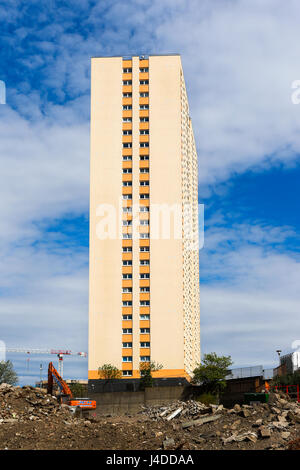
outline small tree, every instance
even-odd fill
[[[193,372],[194,376],[193,375],[192,383],[196,383],[202,385],[205,391],[219,396],[226,386],[225,378],[228,373],[228,368],[233,364],[231,356],[219,356],[214,352],[212,353],[204,355],[203,362],[196,367]]]
[[[121,371],[116,367],[110,364],[104,364],[103,366],[99,367],[98,372],[100,378],[108,380],[119,379],[122,377]]]
[[[12,385],[16,385],[18,381],[18,377],[13,367],[13,363],[9,360],[7,361],[1,361],[0,364],[0,384],[5,383]]]
[[[140,366],[140,373],[141,377],[140,384],[140,389],[143,390],[147,387],[152,387],[153,385],[152,372],[158,371],[159,370],[163,368],[163,365],[160,364],[154,361],[150,361],[150,362],[141,363]]]

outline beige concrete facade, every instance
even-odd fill
[[[124,378],[138,378],[140,362],[157,361],[164,367],[153,375],[157,377],[190,377],[200,358],[200,319],[198,242],[197,157],[181,63],[180,55],[136,57],[125,59],[118,57],[92,59],[91,116],[90,215],[89,343],[89,379],[99,378],[98,368],[104,364],[111,364],[123,371]],[[134,219],[138,232],[144,232],[143,238],[125,233],[130,213],[124,213],[122,207],[126,203],[149,208],[149,212],[139,211]],[[169,219],[166,215],[173,207],[176,215],[171,220],[170,237],[163,230]],[[175,229],[172,223],[175,219],[178,223]],[[112,216],[107,227],[108,213]],[[103,226],[107,234],[103,234]]]

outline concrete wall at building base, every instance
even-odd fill
[[[90,399],[96,400],[97,404],[96,412],[98,415],[109,414],[113,414],[118,415],[128,413],[135,413],[141,410],[141,406],[150,405],[150,406],[170,403],[174,401],[184,399],[189,390],[189,386],[164,386],[160,387],[147,388],[143,391],[127,392],[113,392],[115,393],[107,392],[89,393]]]

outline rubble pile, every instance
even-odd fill
[[[23,421],[34,421],[45,418],[47,416],[52,416],[57,415],[69,419],[70,413],[67,407],[59,404],[56,397],[48,395],[46,391],[29,386],[17,387],[5,383],[0,385],[0,423],[11,423]]]
[[[150,419],[157,420],[170,420],[176,417],[192,417],[208,413],[212,411],[212,406],[210,405],[209,407],[202,403],[193,400],[189,400],[185,402],[181,401],[177,401],[172,403],[165,406],[142,406],[142,414],[147,415]]]

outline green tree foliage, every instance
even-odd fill
[[[5,383],[12,385],[16,385],[18,381],[18,378],[13,366],[12,362],[8,360],[9,361],[1,361],[0,364],[0,384]]]
[[[99,366],[98,373],[100,378],[108,380],[119,379],[122,377],[122,374],[120,370],[116,367],[110,364],[105,364],[100,367]]]
[[[202,385],[204,390],[214,394],[219,395],[226,386],[225,378],[228,373],[228,368],[233,364],[231,356],[218,356],[214,351],[213,353],[205,354],[202,363],[200,364],[194,369],[192,383]]]
[[[140,366],[140,373],[141,377],[140,384],[140,389],[143,390],[147,387],[151,387],[153,386],[153,382],[152,373],[153,372],[157,371],[163,368],[163,365],[158,363],[154,361],[150,361],[150,362],[141,363]]]
[[[69,386],[72,392],[73,396],[73,397],[80,398],[87,396],[86,386],[85,388],[84,384],[78,383],[70,383]]]

